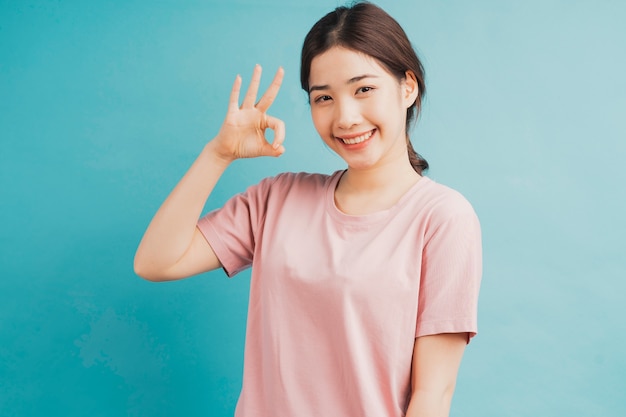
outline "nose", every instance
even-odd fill
[[[354,126],[359,124],[362,119],[361,113],[358,104],[354,100],[348,99],[342,100],[337,100],[335,107],[335,121],[338,128],[343,129],[349,129]]]

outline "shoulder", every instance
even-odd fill
[[[288,193],[309,193],[324,190],[338,173],[334,173],[330,175],[317,173],[299,172],[284,172],[271,177],[265,178],[251,188],[258,188],[263,190],[269,194],[279,194],[284,195]]]
[[[423,177],[424,184],[422,188],[423,197],[429,207],[430,211],[444,217],[454,217],[458,215],[466,215],[470,214],[475,215],[475,212],[470,202],[458,191],[450,187],[437,182],[428,177]]]
[[[463,231],[474,233],[480,233],[480,223],[477,215],[471,203],[458,191],[448,186],[439,183],[425,176],[422,180],[424,183],[421,189],[421,195],[426,223],[427,234],[435,234],[439,231],[444,230],[456,229]]]
[[[336,173],[330,175],[318,173],[298,172],[284,172],[268,179],[279,185],[300,186],[314,186],[325,185]]]

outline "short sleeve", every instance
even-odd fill
[[[227,201],[222,208],[211,211],[200,219],[196,225],[214,251],[221,263],[227,275],[231,277],[251,266],[255,247],[265,214],[267,198],[273,179],[269,178],[263,180],[258,184],[250,187],[243,193],[236,195]]]
[[[435,334],[468,332],[468,340],[477,333],[477,314],[479,287],[482,275],[482,252],[481,233],[479,221],[470,204],[460,196],[452,205],[444,208],[434,219],[432,227],[423,249],[416,331],[416,337]]]

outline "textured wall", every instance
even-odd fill
[[[279,64],[286,68],[285,85],[271,112],[287,122],[286,154],[280,158],[236,162],[227,172],[207,207],[213,207],[263,177],[284,170],[331,171],[343,166],[322,144],[311,125],[305,94],[298,87],[299,46],[310,25],[338,3],[334,0],[166,1],[0,1],[0,406],[0,416],[231,416],[240,386],[249,273],[228,281],[220,271],[176,283],[152,284],[133,275],[132,259],[139,240],[154,211],[221,123],[231,83],[238,72],[247,80],[256,62],[272,73]],[[480,333],[466,351],[451,416],[588,416],[621,417],[626,415],[625,344],[626,259],[624,245],[626,201],[624,160],[626,156],[626,5],[617,1],[532,0],[528,2],[387,0],[379,3],[401,22],[421,54],[427,71],[428,92],[422,118],[413,135],[417,148],[432,164],[430,176],[463,192],[474,205],[483,223],[485,264],[480,314]]]

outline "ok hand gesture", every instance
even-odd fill
[[[266,113],[276,97],[281,85],[284,73],[282,68],[278,69],[271,84],[256,104],[255,103],[261,78],[262,68],[256,64],[251,81],[241,106],[239,106],[239,98],[242,82],[241,76],[237,76],[231,91],[227,115],[219,132],[213,141],[220,156],[225,159],[230,161],[241,158],[249,158],[261,156],[280,156],[284,151],[283,143],[285,135],[285,126],[283,121],[271,116]],[[271,145],[265,135],[266,129],[272,129],[274,133],[274,138]]]

